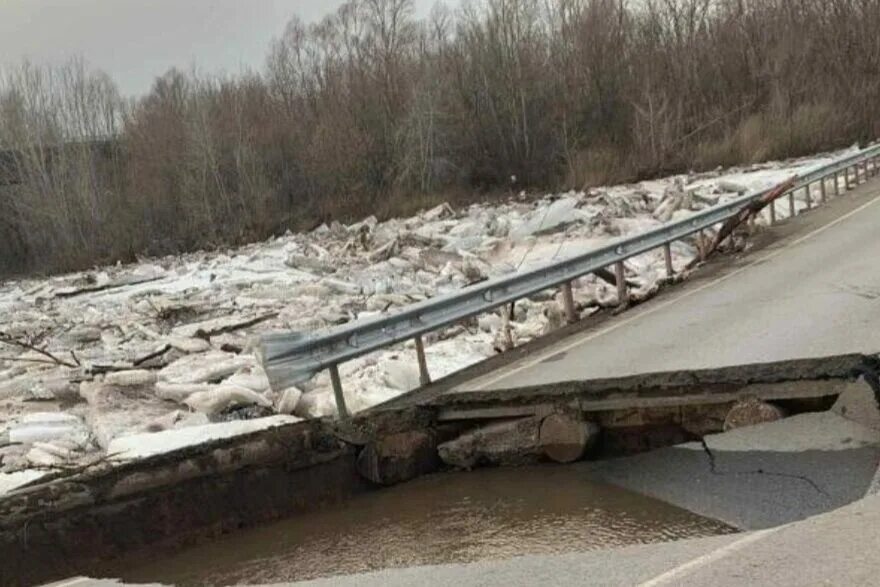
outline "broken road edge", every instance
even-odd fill
[[[150,550],[173,549],[214,538],[235,530],[337,504],[365,492],[447,469],[468,469],[485,465],[506,466],[546,461],[567,462],[633,454],[701,438],[732,425],[748,425],[751,412],[761,417],[825,410],[849,387],[868,385],[880,402],[880,359],[875,356],[852,354],[714,369],[660,373],[509,390],[447,394],[410,406],[380,405],[343,422],[330,419],[309,420],[193,446],[139,460],[105,462],[45,478],[0,497],[0,584],[36,583],[96,571],[110,559],[121,559]],[[775,407],[749,411],[747,402]]]

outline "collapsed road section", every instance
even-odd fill
[[[337,503],[360,493],[444,469],[464,469],[487,465],[515,465],[547,460],[566,462],[642,452],[722,431],[799,413],[825,410],[840,396],[856,386],[876,398],[878,361],[874,356],[848,355],[708,370],[656,374],[604,380],[546,389],[528,389],[500,397],[487,392],[441,396],[413,406],[382,405],[344,423],[327,419],[292,423],[179,449],[133,461],[115,462],[111,459],[18,488],[0,498],[0,583],[30,583],[88,572],[104,559],[128,555],[140,549],[176,546],[206,539],[244,527]]]

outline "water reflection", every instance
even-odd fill
[[[289,581],[399,567],[507,558],[531,554],[553,554],[719,534],[732,531],[724,525],[635,493],[589,481],[578,467],[543,466],[520,469],[483,470],[471,473],[437,475],[356,498],[343,506],[308,514],[232,536],[122,573],[129,581],[159,581],[181,585],[219,585]]]

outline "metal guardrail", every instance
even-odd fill
[[[421,337],[425,334],[549,289],[562,286],[569,316],[573,314],[570,283],[577,278],[610,267],[615,267],[621,300],[625,300],[627,294],[623,271],[623,261],[658,248],[665,248],[667,271],[672,272],[669,247],[671,243],[726,221],[752,202],[779,188],[782,183],[757,193],[750,193],[682,220],[670,223],[645,233],[616,240],[607,245],[587,253],[539,267],[493,279],[412,305],[396,313],[378,318],[353,322],[314,337],[293,332],[264,335],[260,341],[260,354],[266,371],[274,387],[279,388],[307,380],[323,369],[329,369],[340,414],[346,416],[337,365],[385,347],[411,339],[415,340],[423,384],[430,382]],[[867,177],[869,161],[873,163],[872,171],[877,173],[880,145],[875,145],[796,178],[793,187],[787,191],[794,212],[794,193],[820,181],[824,200],[826,178],[845,172],[846,188],[850,186],[850,169],[855,168],[856,184],[859,177],[859,167],[864,166]],[[775,201],[771,206],[771,220],[775,222]]]

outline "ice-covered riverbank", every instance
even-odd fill
[[[319,331],[330,326],[386,312],[491,277],[584,252],[619,236],[637,233],[737,196],[740,191],[764,188],[829,161],[832,154],[799,160],[542,197],[516,197],[504,203],[475,205],[459,211],[444,205],[410,218],[377,222],[373,217],[349,226],[337,224],[224,252],[188,254],[44,279],[13,281],[0,285],[0,435],[0,491],[35,476],[29,471],[89,463],[124,445],[126,455],[152,454],[157,447],[192,443],[234,431],[216,423],[265,418],[244,428],[274,425],[276,415],[308,418],[332,414],[335,410],[326,373],[297,389],[272,390],[253,353],[252,336],[271,330]],[[555,328],[562,321],[558,303],[550,297],[519,302],[512,322],[490,314],[470,324],[456,326],[426,339],[428,363],[436,379]],[[402,345],[340,366],[349,407],[358,411],[414,388],[419,383],[413,348]],[[578,281],[574,296],[584,316],[616,301],[615,289],[592,276]],[[661,253],[645,255],[627,264],[628,277],[641,293],[651,292],[664,272]],[[693,243],[679,241],[673,249],[676,267],[689,263],[696,253]],[[788,207],[779,206],[779,216],[784,217]]]

